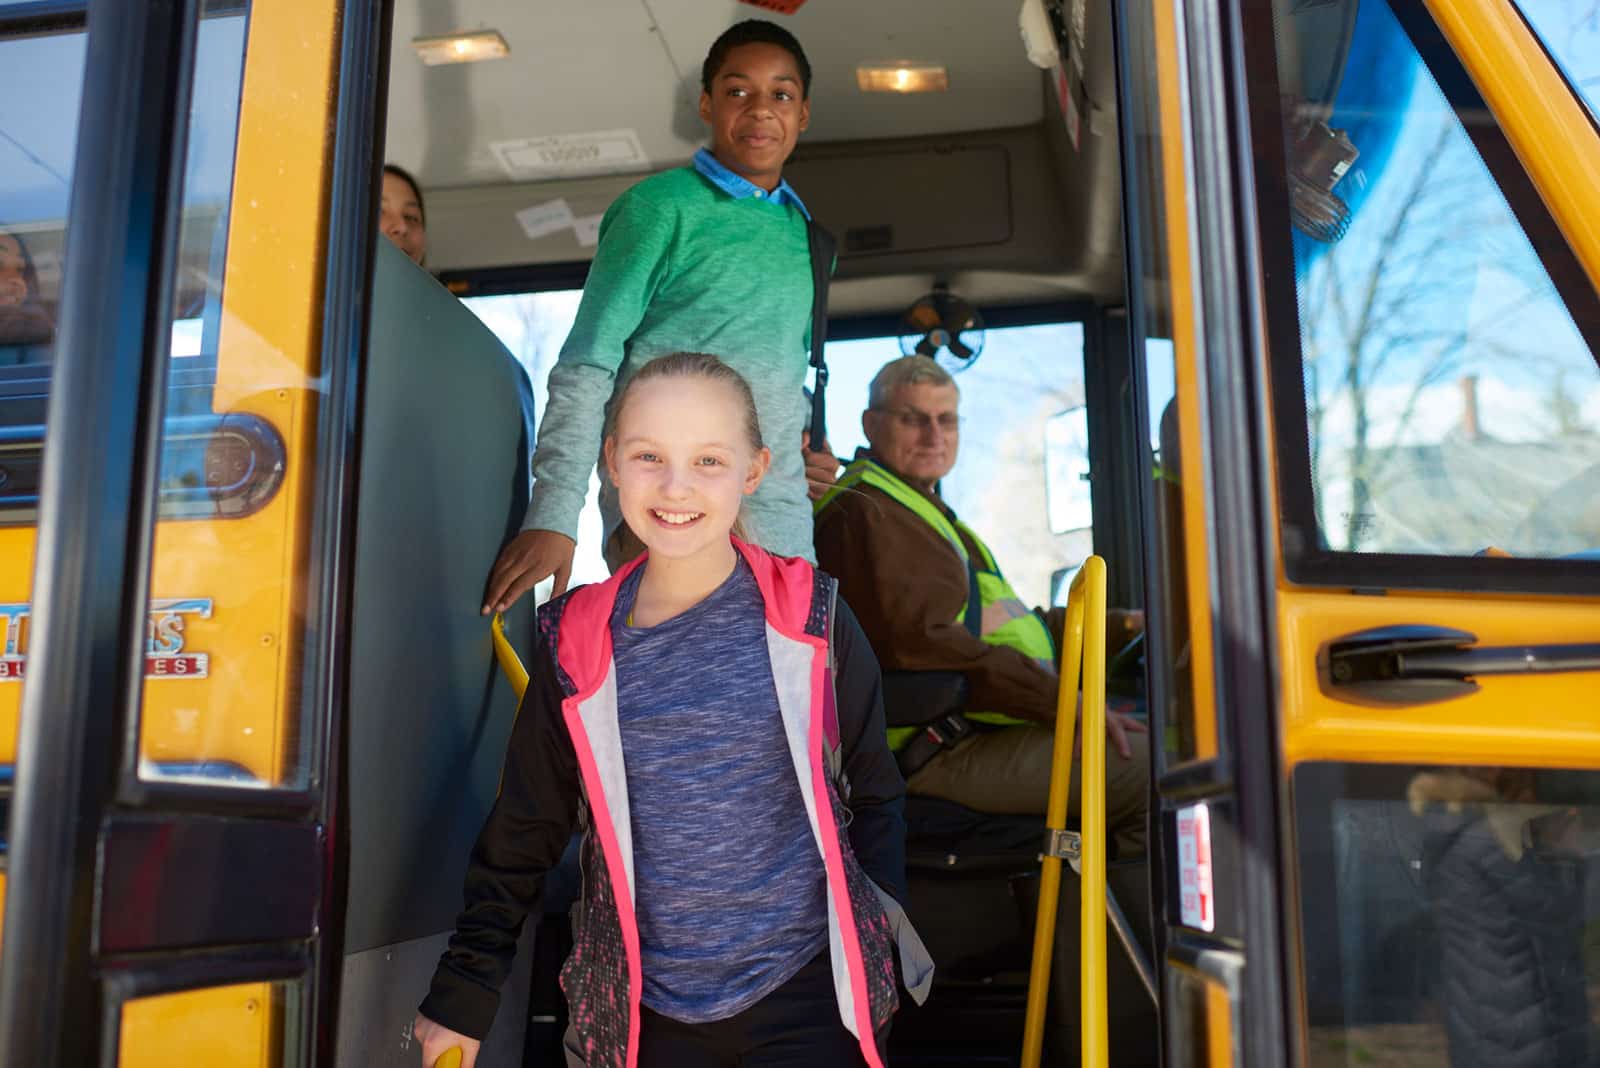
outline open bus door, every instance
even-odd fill
[[[1141,0],[1121,6],[1120,49],[1132,339],[1152,460],[1145,502],[1150,674],[1163,866],[1157,908],[1165,969],[1164,1028],[1169,1065],[1591,1064],[1595,1059],[1597,832],[1600,820],[1600,368],[1600,138],[1593,113],[1548,56],[1593,31],[1575,5],[1559,42],[1538,39],[1566,8],[1507,0],[1236,3]]]
[[[372,242],[374,92],[383,33],[379,5],[316,0],[291,5],[223,0],[0,4],[0,72],[8,147],[0,150],[0,221],[8,296],[0,341],[0,743],[9,821],[0,984],[0,1062],[19,1065],[299,1064],[331,1062],[343,908],[339,867],[340,711],[346,664],[351,451]]]

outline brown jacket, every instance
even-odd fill
[[[1053,722],[1058,690],[1057,676],[1017,650],[984,642],[968,630],[961,619],[969,595],[967,567],[951,545],[926,522],[876,488],[860,483],[835,497],[815,519],[815,548],[820,568],[837,578],[843,598],[859,620],[884,670],[937,670],[962,672],[968,678],[970,708],[1040,722]],[[927,493],[928,499],[954,520],[955,514],[937,495]],[[1047,616],[1054,634],[1060,635],[1059,612]],[[982,559],[968,538],[968,552]]]

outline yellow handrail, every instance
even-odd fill
[[[440,1055],[432,1068],[460,1068],[462,1061],[463,1053],[460,1047],[453,1047]]]
[[[497,612],[492,618],[491,623],[494,651],[498,664],[512,686],[520,705],[529,681],[529,674],[504,631],[502,615]]]
[[[1050,787],[1046,817],[1051,838],[1065,829],[1080,675],[1083,679],[1080,848],[1081,930],[1080,952],[1081,1068],[1103,1068],[1107,1063],[1108,1037],[1106,975],[1105,715],[1106,711],[1106,575],[1104,559],[1091,555],[1079,570],[1070,589],[1065,624]],[[1024,1034],[1022,1068],[1039,1068],[1042,1054],[1045,1017],[1059,897],[1062,859],[1054,854],[1043,857]]]

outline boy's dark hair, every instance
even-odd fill
[[[794,59],[800,75],[803,98],[808,98],[812,77],[812,69],[801,45],[794,35],[777,24],[762,19],[748,19],[735,24],[718,37],[709,50],[702,67],[702,87],[705,92],[710,93],[716,76],[724,65],[730,52],[743,45],[760,43],[777,46],[789,52]]]
[[[426,225],[426,214],[424,198],[419,183],[408,171],[396,164],[386,163],[383,168],[383,173],[394,175],[407,183],[413,191],[424,226]]]

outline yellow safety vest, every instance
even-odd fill
[[[962,532],[979,551],[979,559],[972,566],[976,574],[981,617],[980,640],[1017,650],[1053,672],[1056,668],[1056,648],[1048,626],[1014,592],[984,541],[966,524],[954,521],[922,494],[881,465],[869,459],[858,459],[849,465],[832,488],[814,504],[814,513],[819,514],[839,495],[862,483],[874,487],[927,523],[952,546],[965,567],[969,566],[969,553]],[[996,712],[968,711],[967,719],[998,725],[1021,725],[1027,721]],[[898,749],[916,732],[916,728],[891,728],[888,732],[891,749]],[[956,620],[965,619],[965,607]]]

